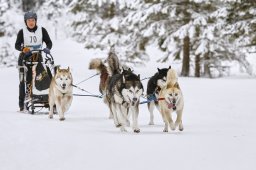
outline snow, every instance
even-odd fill
[[[0,87],[1,98],[0,119],[0,167],[4,170],[59,170],[82,169],[97,170],[108,169],[137,170],[174,169],[185,170],[189,169],[206,170],[250,170],[255,168],[256,142],[256,126],[255,122],[256,116],[255,112],[256,80],[252,78],[243,78],[235,77],[215,79],[178,78],[185,97],[185,108],[183,116],[184,132],[172,131],[163,134],[163,123],[160,115],[155,109],[155,125],[149,126],[149,114],[146,105],[140,105],[139,124],[142,133],[134,134],[129,127],[127,134],[114,127],[113,120],[108,119],[108,110],[100,98],[88,97],[75,97],[70,109],[66,114],[66,120],[62,122],[58,120],[59,116],[55,115],[53,120],[48,119],[47,110],[43,110],[41,114],[32,115],[18,112],[18,72],[15,67],[1,68],[0,73],[1,80]],[[75,83],[93,75],[97,72],[88,69],[88,62],[95,57],[105,58],[108,51],[85,50],[82,45],[74,42],[70,39],[59,39],[54,41],[52,53],[55,59],[55,63],[64,68],[70,65]],[[180,66],[170,63],[160,64],[155,61],[161,57],[154,49],[148,49],[152,60],[143,67],[133,68],[135,72],[140,74],[142,78],[153,75],[157,69],[171,65],[180,73]],[[99,77],[94,77],[79,86],[95,94],[99,94],[98,89]],[[75,88],[74,93],[83,93]],[[147,81],[143,81],[145,91]]]

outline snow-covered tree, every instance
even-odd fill
[[[14,12],[11,10],[14,10],[15,11],[17,6],[21,7],[20,6],[17,0],[16,1],[14,0],[8,1],[10,0],[0,0],[0,65],[11,66],[17,65],[16,64],[16,58],[17,58],[14,53],[14,45],[9,43],[11,42],[10,41],[11,37],[15,35],[17,30],[15,26],[15,22],[13,22],[14,20],[12,19],[13,17]]]

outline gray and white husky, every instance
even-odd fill
[[[57,68],[56,74],[55,75],[52,79],[49,90],[49,105],[50,109],[49,114],[49,118],[53,118],[53,110],[55,104],[59,117],[60,121],[65,120],[64,114],[69,108],[72,102],[73,98],[73,85],[72,87],[73,80],[69,67],[67,69],[63,69]]]
[[[109,80],[108,86],[107,89],[106,97],[108,100],[110,111],[112,112],[114,121],[116,127],[120,127],[121,132],[122,131],[126,131],[125,126],[129,126],[130,125],[130,121],[129,120],[130,114],[132,114],[132,126],[133,130],[135,133],[139,133],[140,131],[138,124],[139,104],[140,98],[143,92],[143,86],[140,80],[140,75],[136,75],[130,70],[132,69],[124,70],[120,74],[119,72],[114,70],[115,69],[119,69],[112,65],[109,68],[113,74],[112,75]],[[115,57],[111,59],[119,59]],[[112,62],[115,63],[117,62]]]

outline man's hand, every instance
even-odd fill
[[[22,51],[24,53],[25,59],[26,59],[32,55],[32,52],[31,52],[29,47],[24,47]]]
[[[43,49],[43,50],[46,54],[50,54],[50,49],[46,48]]]

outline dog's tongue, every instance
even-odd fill
[[[175,111],[176,108],[174,104],[170,103],[167,104],[169,109],[174,109]]]

